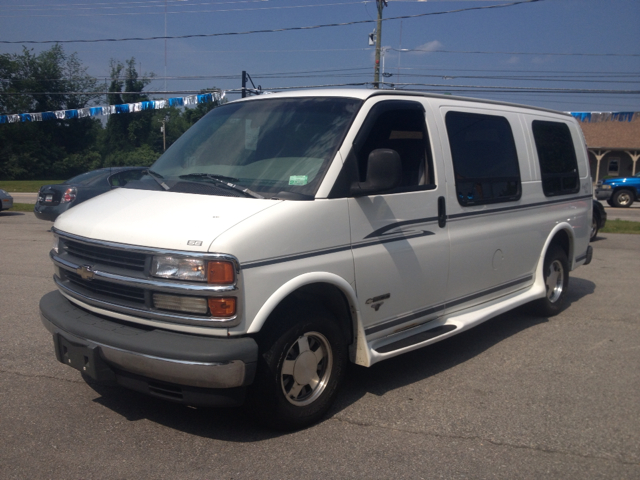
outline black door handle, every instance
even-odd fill
[[[446,225],[446,206],[445,197],[441,196],[438,199],[438,224],[440,228],[444,228]]]

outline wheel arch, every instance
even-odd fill
[[[640,199],[640,188],[633,186],[635,185],[630,185],[622,183],[615,186],[612,191],[611,196],[615,195],[618,191],[623,190],[629,191],[633,197],[636,202]]]
[[[556,225],[549,234],[541,252],[536,270],[534,284],[532,288],[536,296],[541,298],[546,294],[546,290],[544,278],[544,261],[548,251],[554,245],[558,245],[566,253],[569,265],[569,271],[573,270],[575,264],[574,257],[574,249],[575,239],[571,225],[565,222]]]
[[[350,284],[340,276],[326,272],[314,272],[304,274],[290,280],[278,288],[262,306],[253,320],[247,332],[249,334],[257,334],[264,329],[269,327],[270,322],[274,322],[279,309],[294,309],[311,302],[319,303],[331,313],[337,319],[345,337],[347,345],[354,345],[358,336],[359,328],[359,316],[357,300],[355,292]]]

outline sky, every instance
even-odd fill
[[[175,97],[209,88],[240,89],[242,71],[247,71],[255,85],[266,91],[294,87],[357,84],[357,88],[373,87],[375,50],[367,40],[376,27],[377,9],[375,0],[16,0],[0,0],[0,53],[21,53],[25,47],[38,53],[51,47],[51,43],[22,43],[31,42],[114,39],[119,41],[62,44],[67,54],[76,52],[90,75],[104,81],[109,75],[110,59],[124,62],[134,56],[139,73],[155,75],[147,88],[151,98]],[[389,0],[383,10],[382,40],[385,88],[438,92],[517,103],[567,111],[640,111],[640,0],[539,0],[526,2],[490,0]],[[120,41],[127,38],[165,37],[209,35],[202,37]],[[245,32],[281,29],[285,31],[254,33]],[[237,93],[228,92],[228,99],[240,98]],[[319,26],[311,30],[293,28]]]

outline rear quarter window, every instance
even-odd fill
[[[508,120],[502,116],[463,112],[449,111],[445,117],[455,176],[456,194],[459,204],[465,206],[512,201],[519,199],[521,195],[521,182],[517,152],[512,130]]]
[[[543,191],[546,196],[553,196],[576,193],[580,190],[578,167],[576,154],[569,127],[565,123],[548,121],[534,120],[531,125],[541,171],[541,176]]]

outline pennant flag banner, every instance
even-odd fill
[[[80,109],[64,110],[49,112],[29,113],[6,115],[0,115],[0,124],[7,123],[34,122],[54,120],[64,120],[89,117],[137,112],[149,110],[155,110],[164,108],[215,102],[220,103],[225,97],[225,91],[218,93],[210,93],[171,98],[164,100],[157,100],[126,104],[97,107],[89,107]]]
[[[602,122],[611,121],[630,122],[635,119],[640,118],[640,112],[567,112],[582,122]]]

